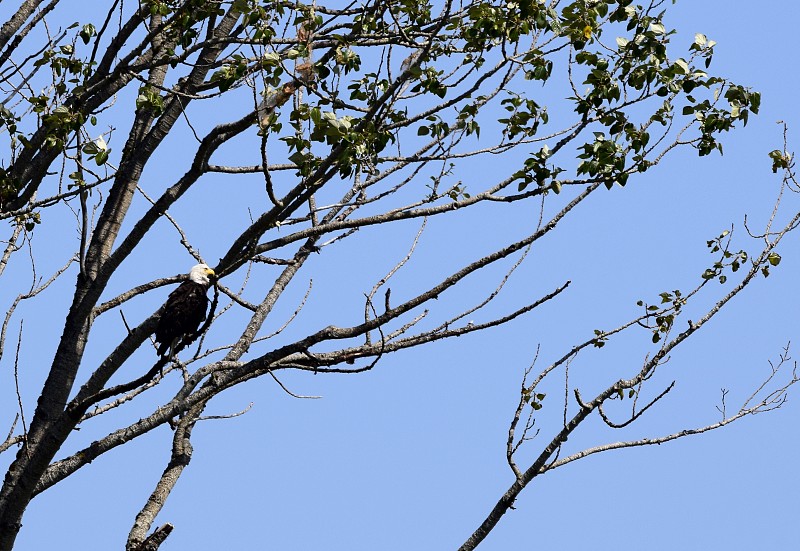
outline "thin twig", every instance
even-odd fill
[[[26,442],[28,433],[23,404],[19,382],[19,357],[23,333],[23,320],[20,320],[20,325],[14,363],[14,375],[15,387],[19,410],[19,415],[22,423],[23,431],[22,440]]]
[[[275,381],[286,393],[295,398],[304,399],[321,399],[323,396],[313,395],[299,395],[294,393],[287,388],[276,376],[272,371],[268,372]]]

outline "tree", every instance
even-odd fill
[[[349,6],[209,0],[109,2],[106,11],[55,32],[46,19],[71,17],[60,1],[24,0],[0,30],[4,165],[0,173],[0,216],[10,222],[10,237],[0,262],[0,274],[33,242],[78,230],[64,265],[42,281],[33,261],[33,284],[11,279],[16,294],[2,327],[0,353],[9,358],[11,322],[20,303],[41,299],[50,287],[72,294],[34,412],[17,391],[18,414],[0,451],[13,455],[0,494],[0,550],[12,549],[30,500],[102,457],[164,425],[172,426],[171,457],[128,534],[127,549],[157,549],[173,529],[168,523],[154,529],[157,515],[192,457],[191,435],[211,399],[262,376],[279,380],[287,372],[350,374],[373,370],[387,354],[504,325],[564,297],[569,279],[544,290],[533,287],[512,311],[496,312],[495,299],[535,245],[550,239],[567,219],[579,218],[590,197],[615,192],[680,148],[694,148],[700,157],[722,150],[719,137],[758,112],[761,96],[748,88],[707,73],[716,44],[700,34],[679,59],[667,53],[672,31],[663,25],[663,0],[637,7],[631,0],[555,2],[377,2]],[[544,366],[536,359],[523,378],[507,441],[507,458],[514,480],[461,548],[473,549],[488,535],[532,479],[589,455],[618,448],[656,444],[725,426],[736,420],[779,407],[796,379],[787,349],[751,398],[729,412],[722,401],[722,420],[671,433],[584,447],[573,438],[588,419],[599,419],[611,430],[625,430],[669,394],[672,385],[656,386],[668,357],[754,281],[781,262],[776,247],[800,219],[800,213],[779,224],[774,214],[757,237],[760,249],[747,253],[727,230],[707,242],[712,258],[692,288],[666,291],[638,303],[639,311],[626,322],[573,337],[576,343]],[[206,260],[218,274],[210,315],[188,351],[158,359],[150,342],[160,314],[154,291],[181,280],[150,266],[152,279],[136,284],[128,275],[140,258],[176,255],[184,266]],[[510,213],[537,212],[529,231],[515,240],[492,235],[492,251],[460,264],[446,258],[413,284],[388,285],[410,268],[418,238],[432,221],[484,212],[491,206]],[[299,274],[321,269],[317,259],[336,255],[342,244],[359,240],[371,255],[397,254],[392,268],[368,287],[359,303],[298,328],[291,323],[314,297],[296,290]],[[643,337],[652,346],[640,365],[615,367],[595,393],[568,376],[571,364],[610,343]],[[482,298],[448,299],[470,278],[502,270]],[[386,230],[415,221],[419,229],[409,251],[395,252]],[[785,172],[782,191],[797,185],[786,146],[770,153],[775,169]],[[18,374],[21,345],[48,339],[20,323],[13,371]],[[296,301],[293,315],[270,331],[279,299]],[[469,177],[479,163],[495,163],[491,181]],[[560,403],[541,388],[555,379],[565,390]],[[202,230],[211,216],[226,240]],[[199,254],[209,248],[223,251],[217,263]],[[113,309],[123,314],[124,332],[110,319]],[[167,157],[176,175],[163,174]],[[74,289],[57,285],[73,278]]]

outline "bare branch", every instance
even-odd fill
[[[22,341],[23,329],[23,321],[20,319],[20,325],[14,363],[14,375],[15,387],[19,411],[19,418],[21,419],[23,430],[22,441],[24,442],[28,435],[27,425],[25,419],[24,408],[20,391],[19,380],[19,355]]]
[[[275,375],[272,371],[268,372],[275,381],[286,393],[292,397],[302,399],[319,399],[323,396],[317,396],[299,395],[294,393],[287,389]]]
[[[632,423],[637,419],[654,404],[661,399],[674,388],[675,382],[674,380],[668,387],[652,400],[643,408],[637,412],[636,412],[628,419],[624,422],[619,424],[611,421],[604,412],[602,405],[598,406],[598,412],[603,420],[609,427],[617,429],[626,427]]]

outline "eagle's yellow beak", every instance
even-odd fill
[[[213,269],[209,268],[206,269],[206,274],[211,277],[216,277],[216,275]]]

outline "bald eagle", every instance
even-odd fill
[[[215,276],[214,271],[205,264],[198,264],[191,269],[187,280],[183,282],[174,290],[170,293],[164,306],[155,333],[155,342],[160,343],[157,349],[158,356],[163,356],[169,349],[171,357],[179,342],[194,334],[205,319],[209,300],[206,295],[208,289],[211,283],[210,278]]]

